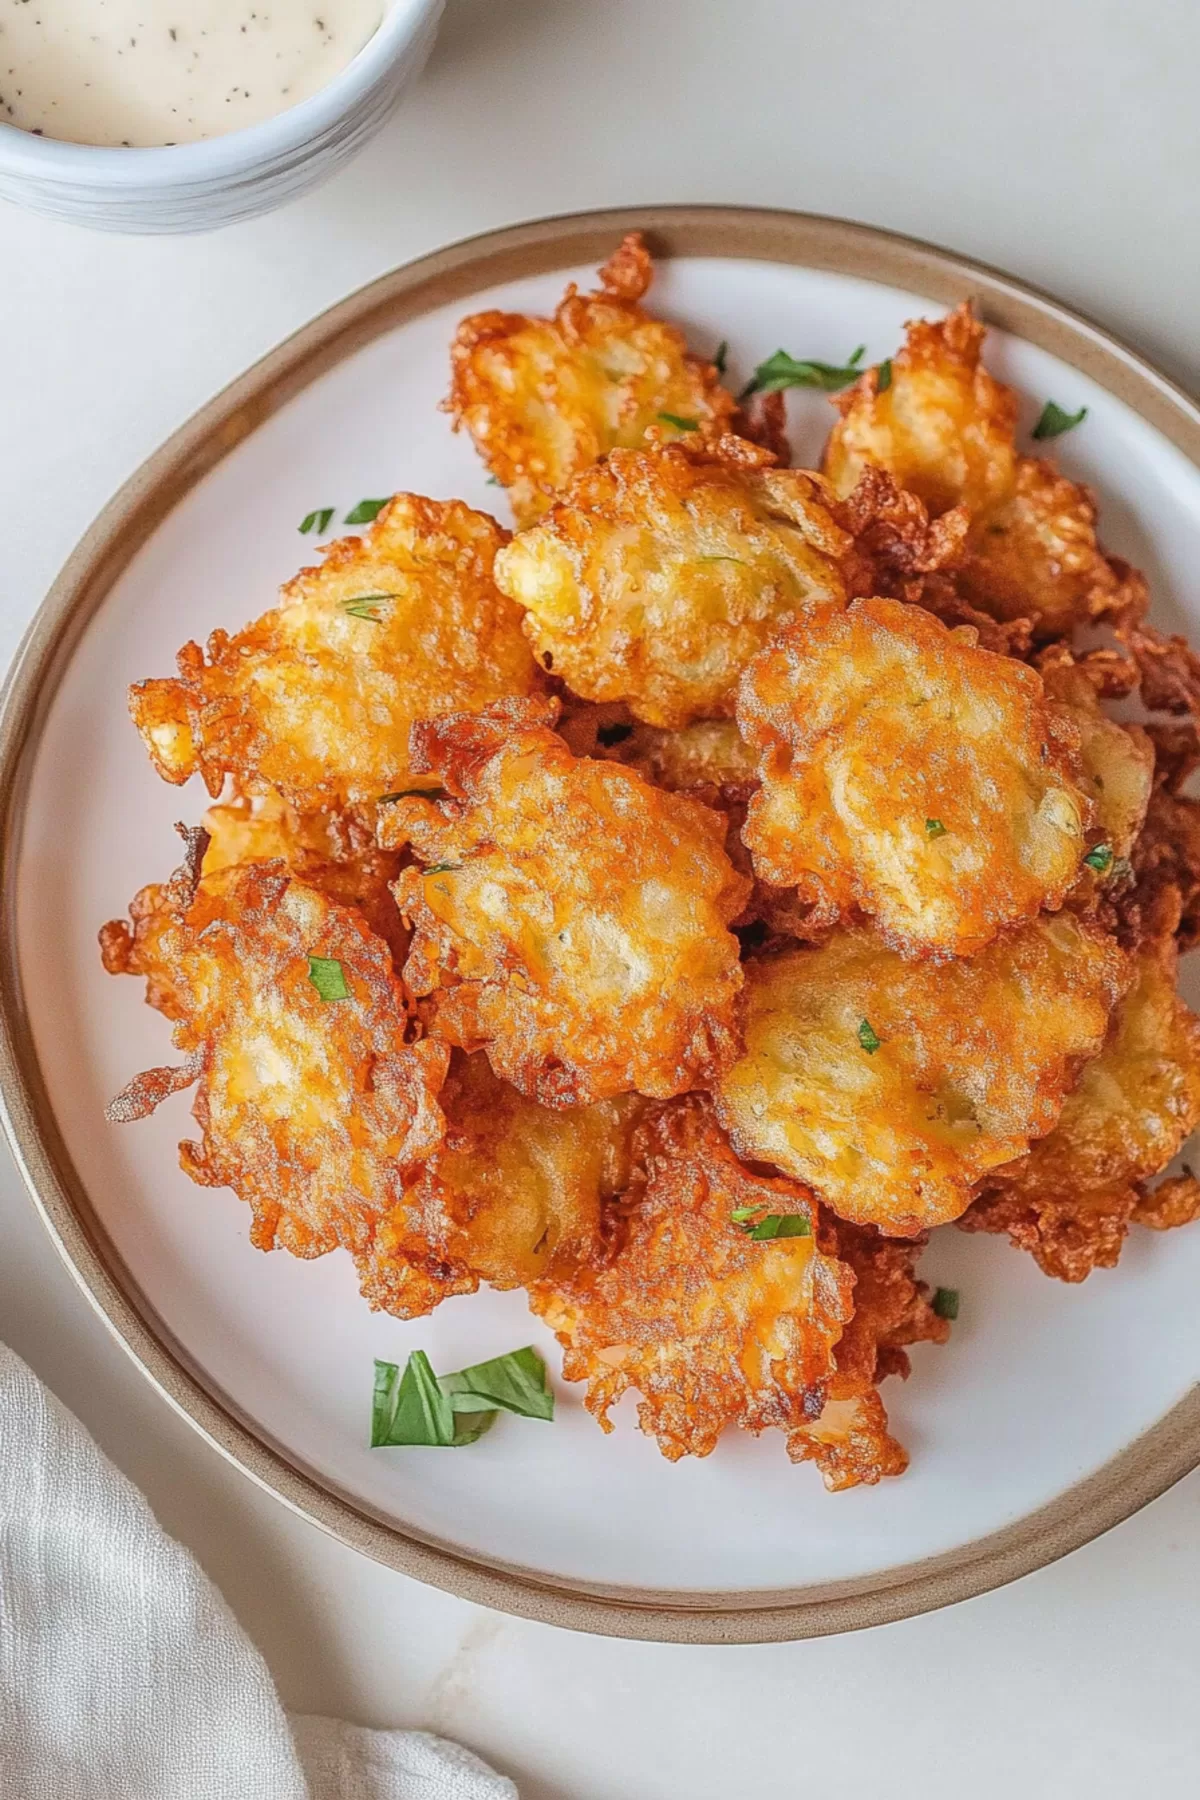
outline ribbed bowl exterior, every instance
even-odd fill
[[[278,207],[321,183],[356,155],[380,128],[428,59],[445,0],[394,0],[377,33],[351,65],[308,101],[259,125],[199,144],[135,151],[63,144],[0,125],[0,198],[61,221],[122,234],[198,233],[248,219]]]

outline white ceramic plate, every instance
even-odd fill
[[[605,1438],[561,1379],[553,1426],[507,1418],[474,1448],[457,1453],[367,1448],[373,1358],[400,1360],[419,1346],[445,1371],[533,1341],[558,1371],[556,1343],[516,1294],[479,1293],[409,1325],[367,1311],[345,1254],[307,1263],[250,1248],[247,1211],[230,1192],[196,1189],[177,1168],[175,1142],[190,1134],[189,1093],[137,1126],[106,1126],[103,1105],[140,1068],[174,1060],[166,1022],[142,1004],[142,983],[105,976],[96,953],[96,928],[179,860],[173,820],[197,821],[207,801],[199,783],[176,791],[154,777],[125,709],[129,682],[170,671],[179,644],[252,619],[313,549],[296,527],[307,512],[405,488],[504,510],[470,444],[437,408],[447,386],[447,346],[459,316],[481,306],[543,311],[593,267],[574,258],[558,267],[543,229],[534,273],[475,288],[461,251],[451,299],[401,283],[409,317],[374,336],[378,316],[357,301],[356,351],[327,323],[272,368],[246,378],[240,403],[224,410],[225,454],[208,419],[124,501],[123,532],[91,544],[59,599],[62,641],[94,609],[76,644],[38,677],[53,699],[21,750],[28,788],[15,892],[15,961],[31,1033],[6,1081],[10,1108],[22,1111],[35,1051],[45,1091],[36,1129],[63,1182],[64,1150],[83,1189],[54,1222],[91,1290],[178,1404],[221,1439],[225,1449],[324,1523],[432,1580],[565,1622],[664,1636],[775,1636],[869,1621],[992,1584],[1111,1521],[1079,1485],[1126,1451],[1123,1514],[1196,1460],[1196,1446],[1160,1437],[1128,1452],[1189,1395],[1200,1372],[1194,1296],[1200,1288],[1200,1232],[1133,1233],[1119,1268],[1069,1290],[998,1240],[936,1232],[921,1273],[961,1291],[961,1314],[949,1348],[918,1348],[910,1383],[888,1382],[884,1399],[913,1461],[904,1479],[829,1497],[812,1469],[788,1464],[781,1436],[728,1436],[709,1459],[669,1465],[637,1430],[629,1396]],[[1065,470],[1099,490],[1105,544],[1149,571],[1159,623],[1200,629],[1200,470],[1108,386],[1034,344],[994,330],[986,360],[1020,391],[1026,431],[1047,396],[1089,418],[1056,446]],[[728,339],[732,385],[776,347],[839,362],[860,342],[874,361],[896,348],[906,318],[941,309],[955,265],[943,260],[912,292],[833,269],[714,252],[664,262],[651,299],[702,351]],[[824,396],[793,394],[790,415],[798,463],[815,460],[832,415]],[[1045,1537],[1012,1560],[1011,1527],[1050,1504]],[[519,232],[486,243],[474,256],[485,279]],[[120,546],[147,529],[146,506],[164,515],[129,560]],[[249,396],[276,384],[256,426]],[[625,218],[587,229],[615,242]],[[30,1120],[13,1128],[30,1162]],[[189,487],[201,443],[210,469]],[[33,1169],[44,1203],[52,1177]],[[983,1556],[986,1578],[961,1576]]]

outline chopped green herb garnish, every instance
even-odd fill
[[[930,839],[935,839],[947,834],[947,829],[942,821],[936,818],[925,818],[925,828],[927,835]]]
[[[1074,414],[1067,413],[1052,400],[1048,400],[1031,434],[1034,440],[1045,440],[1057,437],[1079,425],[1087,415],[1088,408],[1084,405]]]
[[[496,476],[492,475],[487,478],[486,484],[491,486],[500,487],[502,484]]]
[[[373,593],[353,597],[341,603],[346,613],[352,617],[374,623],[382,623],[382,620],[374,609],[378,604],[399,598],[396,593]]]
[[[811,1223],[804,1214],[768,1214],[754,1218],[761,1213],[761,1208],[744,1208],[736,1210],[731,1216],[750,1239],[757,1241],[768,1241],[780,1238],[807,1237],[811,1235]]]
[[[892,383],[892,362],[890,358],[885,360],[877,367],[876,389],[877,393],[887,392]]]
[[[452,872],[460,869],[462,865],[446,862],[428,866],[424,871],[424,875],[429,876],[445,872]]]
[[[299,528],[300,534],[307,534],[315,530],[317,536],[325,533],[333,516],[335,509],[331,507],[314,510],[306,515]]]
[[[700,427],[699,420],[682,416],[667,412],[659,412],[657,416],[658,420],[680,431],[687,432],[697,431]]]
[[[874,1054],[881,1046],[882,1041],[868,1020],[864,1018],[860,1023],[857,1034],[860,1045],[868,1054]]]
[[[1084,856],[1083,860],[1085,864],[1100,874],[1106,873],[1112,865],[1114,858],[1114,854],[1111,847],[1107,844],[1101,844],[1096,846]]]
[[[723,376],[725,374],[728,349],[728,344],[726,340],[722,340],[717,349],[713,359],[713,364],[718,374]]]
[[[363,499],[345,516],[344,524],[361,524],[373,522],[378,514],[387,503],[389,496],[377,499]]]
[[[827,392],[839,391],[858,378],[862,371],[860,365],[866,345],[860,345],[844,365],[835,365],[815,360],[797,360],[781,349],[757,367],[753,376],[738,398],[744,399],[756,392],[768,393],[794,387],[814,388]]]
[[[958,1318],[960,1296],[957,1290],[938,1286],[935,1292],[932,1303],[932,1308],[936,1316],[948,1320],[954,1320]]]
[[[425,1352],[416,1350],[409,1357],[402,1376],[397,1364],[376,1360],[370,1446],[460,1447],[475,1441],[492,1426],[500,1408],[526,1417],[551,1420],[554,1414],[554,1399],[540,1354],[530,1346],[438,1379]]]
[[[438,786],[431,787],[414,787],[404,790],[400,790],[380,796],[377,805],[394,803],[408,797],[420,797],[432,800],[440,799],[446,797],[447,791],[444,787]]]
[[[342,1001],[350,997],[350,991],[347,985],[342,964],[339,960],[310,955],[308,959],[309,969],[309,979],[324,1002]]]
[[[500,1408],[525,1417],[551,1420],[554,1415],[554,1397],[549,1385],[543,1359],[531,1345],[441,1378],[440,1386],[449,1397],[456,1412],[476,1412],[490,1408]]]

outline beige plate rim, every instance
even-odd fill
[[[992,1590],[1077,1548],[1137,1511],[1200,1463],[1200,1387],[1101,1469],[1023,1519],[953,1551],[865,1578],[787,1590],[674,1594],[570,1582],[471,1555],[396,1527],[297,1464],[207,1382],[134,1282],[100,1225],[58,1131],[33,1045],[15,950],[15,878],[29,774],[48,707],[77,642],[121,571],[183,494],[292,395],[364,344],[406,320],[510,279],[601,261],[624,231],[640,228],[656,254],[746,258],[826,270],[905,289],[949,306],[971,296],[987,320],[1070,363],[1128,404],[1200,468],[1200,409],[1174,384],[1099,326],[1003,273],[915,240],[847,221],[806,214],[732,207],[672,206],[585,213],[520,225],[465,240],[388,274],[321,315],[245,373],[174,434],[113,498],[80,542],[36,616],[13,664],[0,705],[0,847],[5,927],[0,954],[0,1103],[6,1135],[44,1223],[82,1291],[163,1397],[225,1457],[302,1516],[383,1564],[473,1601],[547,1623],[609,1635],[670,1642],[768,1642],[817,1636],[887,1623]]]

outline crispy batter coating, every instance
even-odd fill
[[[993,379],[980,361],[985,332],[966,301],[941,321],[911,321],[905,345],[890,360],[890,381],[880,390],[878,369],[872,369],[834,401],[841,415],[831,434],[822,466],[839,494],[849,494],[868,464],[880,465],[937,514],[962,503],[970,510],[971,526],[959,582],[966,600],[1002,620],[1031,618],[1040,637],[1062,636],[1074,625],[1144,605],[1143,583],[1125,564],[1106,558],[1096,544],[1096,505],[1087,489],[1066,479],[1049,462],[1015,453],[1016,401],[1013,391]]]
[[[973,959],[940,964],[905,960],[866,930],[836,932],[823,944],[746,964],[745,1053],[716,1089],[717,1111],[740,1155],[766,1162],[807,1183],[842,1217],[906,1237],[962,1214],[976,1182],[1053,1128],[1081,1061],[1100,1051],[1111,1009],[1129,978],[1128,960],[1112,938],[1072,914],[1044,916],[995,942]]]
[[[408,731],[414,720],[477,709],[502,696],[533,693],[540,682],[514,608],[493,585],[493,558],[508,536],[493,520],[461,504],[398,494],[363,535],[332,542],[320,567],[306,568],[282,589],[281,605],[235,636],[217,630],[208,640],[207,655],[193,642],[179,652],[177,678],[143,681],[131,689],[130,710],[160,775],[177,784],[199,771],[214,797],[231,775],[245,793],[273,787],[303,813],[368,805],[409,782]]]
[[[128,920],[112,920],[99,933],[102,960],[108,972],[145,977],[147,1003],[176,1021],[188,1012],[187,994],[177,993],[174,980],[179,968],[181,923],[187,914],[194,932],[219,910],[233,870],[250,863],[282,862],[295,877],[342,905],[358,910],[371,929],[389,945],[397,972],[407,956],[409,937],[390,890],[404,859],[401,852],[382,850],[357,819],[320,814],[298,815],[277,793],[251,798],[237,796],[206,811],[200,832],[177,827],[187,844],[187,861],[167,882],[145,885],[130,903]]]
[[[482,1052],[468,1057],[457,1052],[439,1099],[448,1124],[444,1143],[379,1227],[370,1251],[358,1259],[364,1294],[373,1306],[405,1318],[432,1305],[429,1275],[434,1255],[449,1293],[471,1292],[483,1281],[501,1289],[514,1287],[574,1270],[599,1243],[601,1206],[629,1184],[631,1141],[644,1102],[634,1094],[563,1112],[538,1105],[496,1076]]]
[[[814,1460],[828,1489],[836,1491],[904,1472],[909,1455],[891,1434],[877,1384],[892,1373],[907,1379],[910,1369],[907,1348],[921,1341],[946,1342],[950,1334],[950,1323],[933,1312],[928,1286],[915,1280],[915,1262],[925,1240],[896,1242],[869,1228],[858,1228],[839,1220],[836,1228],[838,1255],[854,1272],[854,1313],[834,1351],[836,1371],[830,1383],[828,1400],[818,1417],[797,1427],[788,1438],[788,1452],[794,1461]]]
[[[636,769],[653,785],[686,794],[723,814],[726,821],[726,851],[736,870],[753,883],[749,898],[732,923],[737,931],[753,929],[755,937],[772,940],[807,939],[823,934],[812,903],[802,899],[793,888],[770,883],[756,876],[743,836],[748,804],[757,787],[757,759],[731,719],[697,721],[676,732],[641,724],[613,735],[613,728],[600,725],[601,742],[592,753],[607,756]]]
[[[1130,1221],[1146,1198],[1145,1183],[1163,1170],[1200,1121],[1200,1022],[1176,994],[1177,954],[1174,936],[1177,908],[1160,908],[1159,932],[1137,951],[1135,982],[1116,1011],[1108,1040],[1065,1102],[1057,1126],[1014,1165],[996,1172],[984,1193],[959,1223],[963,1229],[1007,1233],[1014,1244],[1030,1251],[1044,1272],[1068,1282],[1080,1282],[1096,1267],[1115,1267]]]
[[[1193,724],[1150,724],[1144,729],[1155,751],[1154,783],[1144,823],[1129,855],[1133,881],[1114,880],[1110,906],[1123,941],[1131,948],[1158,936],[1163,908],[1170,907],[1177,916],[1176,943],[1184,953],[1200,944],[1200,800],[1183,792],[1200,763],[1200,735]]]
[[[770,641],[781,623],[815,600],[845,601],[854,541],[835,521],[824,482],[805,472],[770,468],[767,455],[736,439],[725,438],[707,455],[678,446],[614,451],[600,464],[583,471],[540,523],[523,532],[496,558],[496,582],[525,612],[525,629],[540,659],[577,693],[595,701],[624,701],[636,716],[658,726],[681,727],[693,720],[732,714],[735,683],[750,657]]]
[[[643,1172],[614,1219],[609,1251],[561,1281],[536,1284],[530,1301],[564,1343],[564,1376],[589,1383],[585,1403],[606,1431],[612,1429],[607,1412],[629,1387],[640,1393],[639,1422],[668,1459],[709,1454],[727,1425],[758,1433],[771,1426],[790,1431],[820,1415],[835,1368],[833,1351],[853,1311],[853,1279],[838,1257],[811,1193],[794,1182],[755,1175],[737,1161],[703,1101],[693,1097],[661,1110],[641,1128],[636,1156]],[[746,1208],[752,1221],[769,1214],[801,1215],[810,1234],[755,1241],[732,1218]]]
[[[777,885],[793,884],[827,925],[859,912],[872,916],[887,942],[912,954],[971,955],[1003,928],[1062,902],[1081,866],[1091,808],[1079,782],[1078,732],[1063,708],[1048,701],[1035,670],[974,646],[970,632],[950,631],[925,611],[885,598],[814,609],[791,625],[747,669],[739,690],[737,723],[760,758],[762,785],[751,801],[744,833],[758,874]]]
[[[299,814],[277,794],[250,797],[237,796],[206,811],[202,823],[209,840],[200,872],[205,880],[226,868],[281,859],[295,876],[342,905],[359,909],[373,931],[390,945],[397,969],[403,967],[410,939],[390,890],[404,860],[402,853],[379,848],[373,833],[356,814]]]
[[[1064,647],[1056,647],[1038,663],[1047,694],[1068,712],[1079,734],[1080,769],[1076,780],[1093,807],[1093,828],[1090,834],[1111,851],[1114,859],[1128,859],[1144,822],[1153,784],[1154,747],[1143,727],[1112,720],[1103,710],[1086,661],[1078,663]],[[1110,872],[1095,873],[1085,865],[1086,875],[1094,882],[1104,883]]]
[[[180,1145],[181,1166],[200,1185],[231,1186],[253,1209],[252,1242],[265,1249],[279,1245],[303,1257],[320,1255],[340,1245],[360,1253],[369,1248],[377,1222],[402,1196],[403,1184],[438,1145],[445,1125],[436,1100],[449,1058],[445,1046],[429,1041],[409,1045],[407,1007],[387,947],[358,915],[291,876],[280,862],[233,868],[211,879],[159,946],[169,959],[169,980],[182,1005],[173,1040],[186,1059],[182,1068],[152,1070],[134,1080],[108,1109],[115,1123],[144,1117],[169,1093],[198,1080],[194,1110],[202,1141]],[[348,997],[325,1000],[310,975],[310,957],[338,963]]]
[[[506,487],[519,526],[533,522],[575,475],[613,448],[640,446],[650,429],[667,438],[717,435],[730,428],[737,404],[720,383],[715,366],[691,354],[681,331],[649,315],[640,304],[653,276],[652,262],[639,233],[630,233],[599,273],[600,289],[581,296],[572,284],[551,319],[492,311],[469,316],[460,324],[452,348],[452,387],[447,405],[457,428],[465,425],[492,474]]]
[[[385,845],[408,841],[429,868],[405,870],[396,885],[397,900],[415,933],[404,977],[415,994],[430,997],[431,1031],[467,1049],[486,1048],[495,1071],[527,1095],[553,1106],[581,1105],[631,1089],[660,1099],[716,1078],[738,1053],[733,1011],[742,980],[736,940],[728,929],[749,891],[724,852],[725,820],[695,801],[650,788],[637,774],[614,763],[576,758],[552,729],[554,701],[500,704],[481,715],[434,722],[414,731],[414,760],[444,783],[443,800],[408,799],[387,810],[380,828]]]

